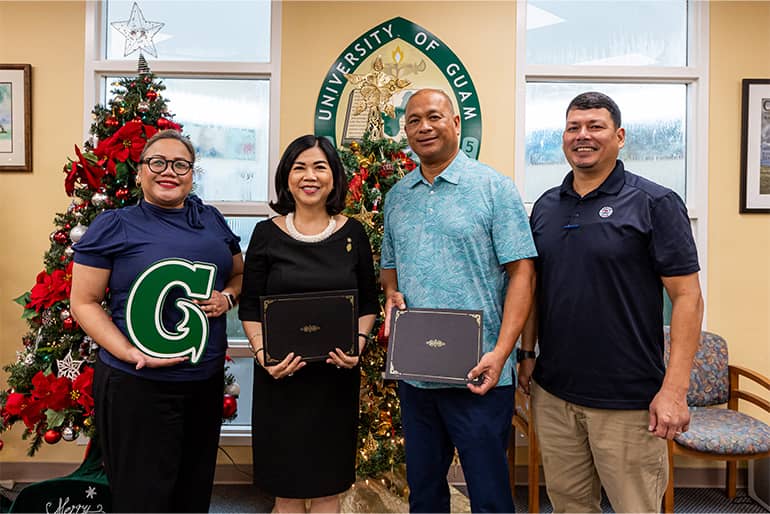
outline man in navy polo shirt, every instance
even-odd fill
[[[562,149],[572,169],[560,186],[546,191],[534,205],[530,221],[538,253],[536,303],[523,335],[518,382],[525,392],[531,392],[534,423],[539,438],[548,493],[556,512],[600,512],[600,491],[603,484],[615,512],[658,512],[667,482],[667,440],[688,429],[689,417],[686,399],[693,356],[698,345],[703,306],[698,277],[698,258],[684,202],[672,191],[627,171],[617,156],[626,139],[618,107],[612,99],[602,93],[588,92],[578,96],[568,105]],[[663,360],[663,287],[672,299],[671,352],[667,368]],[[535,359],[534,346],[537,338],[540,351]]]

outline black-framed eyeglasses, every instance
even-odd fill
[[[189,173],[194,168],[194,163],[184,159],[168,159],[158,156],[154,156],[141,161],[147,165],[150,171],[157,174],[163,173],[168,167],[170,163],[172,171],[178,176],[183,176]]]

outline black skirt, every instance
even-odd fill
[[[259,365],[255,366],[252,415],[252,439],[254,478],[255,485],[275,496],[287,498],[314,498],[338,494],[348,489],[355,482],[355,468],[359,401],[360,371],[358,366],[349,370],[321,362],[308,364],[291,376],[276,380]]]

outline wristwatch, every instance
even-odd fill
[[[523,350],[519,348],[516,355],[516,362],[521,362],[527,359],[535,359],[537,356],[536,352],[532,350]]]
[[[226,293],[222,293],[222,294],[226,299],[228,303],[228,310],[232,309],[235,305],[235,299],[234,295],[228,292],[224,292]]]

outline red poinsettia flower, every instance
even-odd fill
[[[75,151],[79,161],[74,161],[65,167],[65,171],[68,175],[65,179],[65,190],[68,196],[72,196],[76,180],[79,177],[81,181],[86,183],[90,189],[95,190],[101,185],[101,180],[105,173],[102,160],[94,164],[84,157],[77,145],[74,145]]]
[[[95,154],[100,157],[107,157],[112,160],[124,162],[130,158],[132,161],[138,161],[147,139],[148,139],[157,132],[157,128],[152,126],[143,124],[140,120],[131,120],[122,127],[107,139],[100,142],[94,151]]]
[[[65,270],[58,269],[49,274],[42,270],[38,275],[35,284],[30,293],[30,301],[27,303],[26,308],[31,308],[39,312],[44,308],[50,308],[56,303],[65,299],[69,296],[71,289],[71,285],[72,261]]]
[[[49,408],[56,411],[72,406],[72,400],[70,395],[71,387],[71,383],[69,379],[65,377],[56,377],[53,373],[46,375],[40,370],[32,379],[33,390],[31,395],[45,408]]]
[[[68,298],[71,294],[72,282],[72,272],[74,261],[70,261],[66,267],[63,273],[62,279],[64,283],[66,297]]]
[[[36,400],[29,395],[18,393],[11,393],[7,398],[5,407],[2,414],[5,419],[9,419],[15,417],[20,417],[28,429],[32,430],[38,422],[42,420],[43,406]]]
[[[350,193],[354,201],[356,202],[360,201],[362,197],[362,193],[363,179],[361,173],[354,175],[350,181],[348,187]]]
[[[92,390],[94,370],[92,366],[87,366],[72,383],[72,390],[70,394],[71,400],[84,408],[84,416],[90,416],[92,412],[94,404],[94,400],[92,394]]]

